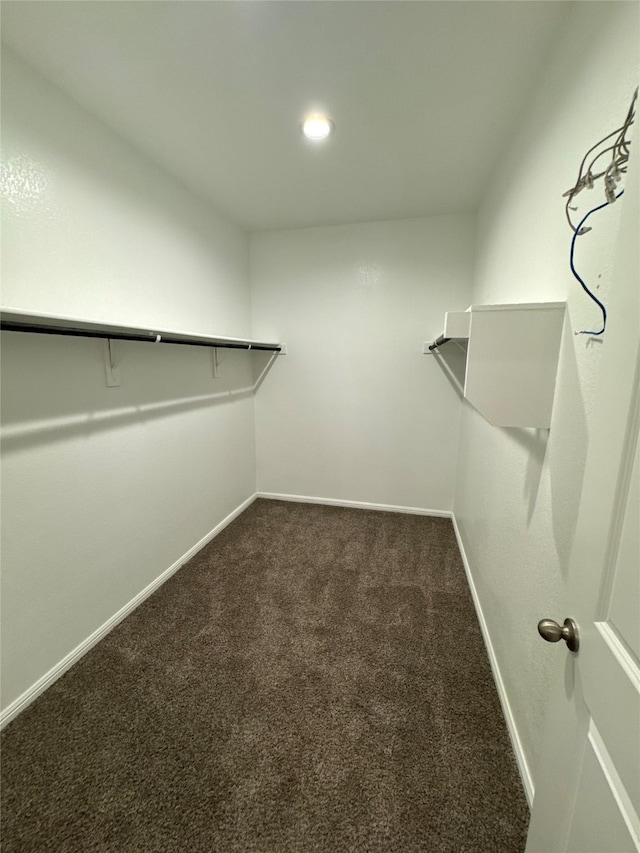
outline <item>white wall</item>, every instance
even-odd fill
[[[122,387],[106,388],[101,342],[2,332],[3,507],[3,709],[10,704],[256,491],[252,355],[221,350],[220,378],[213,380],[209,349],[120,343]],[[249,335],[248,238],[5,50],[3,57],[3,306],[111,321],[239,336]]]
[[[259,491],[264,492],[449,511],[452,507],[461,399],[433,356],[422,356],[422,342],[441,334],[445,309],[465,309],[469,303],[473,244],[472,217],[446,216],[421,219],[252,234],[251,241],[253,336],[279,336],[290,348],[256,395],[256,424]]]
[[[551,431],[496,429],[465,403],[461,433],[455,512],[524,754],[534,785],[549,687],[566,651],[540,641],[535,626],[543,616],[562,620],[568,614],[564,588],[580,499],[584,461],[588,446],[592,399],[605,339],[597,341],[573,334],[575,330],[596,328],[601,315],[570,274],[568,261],[571,232],[564,219],[562,193],[575,183],[580,160],[589,147],[621,124],[638,80],[638,6],[632,3],[576,3],[535,94],[486,194],[478,216],[477,252],[473,304],[568,299],[568,313],[560,361]],[[578,242],[576,264],[605,301],[611,285],[611,268],[621,200],[620,204],[593,215],[593,231]],[[601,188],[577,196],[583,214],[604,200]]]

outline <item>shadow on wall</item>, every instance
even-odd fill
[[[554,538],[562,574],[566,578],[577,523],[588,443],[586,415],[582,395],[570,321],[567,314],[565,325],[554,406],[552,429],[503,429],[506,434],[527,452],[527,466],[523,486],[523,496],[527,501],[527,523],[531,523],[536,509],[545,460],[548,464],[551,496],[551,516]],[[587,338],[584,346],[592,346],[592,342]]]
[[[527,452],[527,465],[523,485],[523,496],[527,501],[527,523],[531,524],[536,507],[540,484],[545,461],[549,437],[549,429],[535,429],[505,428],[503,432],[507,434]]]
[[[103,341],[2,332],[2,447],[5,452],[24,449],[42,444],[82,437],[104,429],[111,430],[196,409],[208,408],[254,395],[276,360],[272,353],[218,349],[217,375],[214,376],[213,349],[205,348],[154,345],[134,342],[119,342],[117,353],[122,385],[115,387],[106,387]]]
[[[567,311],[559,366],[551,436],[549,447],[549,462],[551,501],[551,513],[554,537],[563,578],[567,578],[570,558],[577,522],[581,498],[588,444],[587,422],[569,312]]]

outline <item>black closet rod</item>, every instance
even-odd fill
[[[195,339],[187,339],[173,338],[169,335],[154,334],[145,335],[103,330],[89,330],[54,327],[47,327],[40,325],[33,325],[8,321],[1,321],[0,330],[45,334],[117,340],[127,340],[151,343],[156,343],[223,348],[280,352],[282,347],[275,345],[241,343],[243,342],[210,341]]]
[[[428,347],[429,350],[432,351],[436,349],[441,345],[450,341],[452,339],[441,334],[435,341],[435,342]]]

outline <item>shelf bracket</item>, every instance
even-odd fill
[[[218,357],[218,348],[214,346],[211,350],[212,374],[213,378],[218,378],[218,368],[219,364]]]
[[[118,365],[119,357],[116,348],[117,344],[115,340],[107,338],[104,342],[104,347],[103,352],[107,387],[116,387],[121,386],[121,378],[120,369]]]

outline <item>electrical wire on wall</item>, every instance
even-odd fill
[[[602,328],[598,330],[581,330],[574,333],[595,336],[603,335],[606,327],[607,314],[605,305],[599,300],[587,285],[576,269],[574,259],[577,238],[593,230],[585,224],[591,215],[615,202],[623,194],[623,190],[617,191],[617,185],[627,171],[630,143],[628,136],[629,129],[634,122],[636,102],[638,97],[638,91],[636,87],[626,118],[621,126],[600,140],[587,151],[582,160],[576,184],[562,196],[567,198],[565,206],[566,218],[573,232],[570,250],[570,265],[571,271],[587,294],[599,307],[602,313]],[[592,209],[575,226],[572,220],[572,214],[578,209],[572,203],[576,195],[584,189],[593,189],[599,178],[603,178],[605,201]],[[597,167],[598,162],[609,154],[607,168]],[[615,137],[613,144],[606,144]]]

